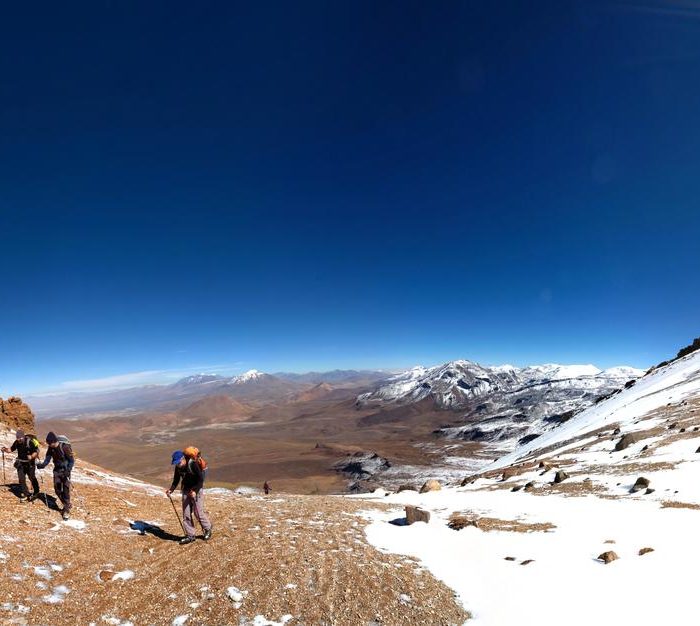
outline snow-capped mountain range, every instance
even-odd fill
[[[174,386],[183,387],[197,386],[214,383],[236,385],[260,379],[267,375],[255,369],[252,369],[240,375],[231,377],[227,377],[215,374],[208,374],[202,373],[189,376],[181,379]]]
[[[592,365],[570,365],[548,364],[518,368],[510,365],[486,366],[466,360],[457,360],[429,368],[419,366],[390,378],[371,392],[359,395],[356,402],[359,407],[406,405],[430,400],[437,408],[458,412],[460,416],[457,424],[440,429],[439,434],[474,441],[499,442],[527,441],[555,425],[567,420],[577,411],[591,405],[601,398],[622,388],[644,374],[644,370],[623,366],[602,370]]]

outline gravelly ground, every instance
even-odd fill
[[[266,624],[270,623],[343,625],[461,624],[468,618],[451,591],[411,559],[379,552],[365,541],[363,511],[383,505],[322,496],[252,496],[210,495],[206,503],[216,527],[213,540],[180,547],[168,533],[180,537],[180,528],[166,496],[134,484],[77,483],[74,519],[85,524],[83,529],[61,523],[57,511],[49,511],[41,501],[22,505],[6,487],[0,491],[0,624],[172,624],[180,616],[183,624]],[[143,535],[129,527],[135,521],[148,522],[154,526]],[[83,466],[77,478],[102,480],[102,476]],[[228,587],[236,587],[243,595],[239,605],[228,596]],[[113,573],[133,571],[132,580],[111,580]]]

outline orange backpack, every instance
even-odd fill
[[[208,464],[202,456],[198,448],[193,446],[188,447],[184,448],[183,452],[185,456],[188,460],[192,460],[196,462],[204,473],[208,469]]]

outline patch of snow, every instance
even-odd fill
[[[42,596],[42,600],[46,603],[51,604],[56,604],[64,602],[65,596],[71,591],[64,585],[60,585],[53,588],[53,593]]]
[[[109,615],[103,615],[101,618],[102,620],[111,626],[134,626],[134,623],[130,621],[123,621],[119,618]]]
[[[30,611],[30,607],[21,604],[17,604],[10,602],[5,602],[0,604],[0,608],[5,611],[18,613],[22,614],[26,614]]]
[[[258,615],[254,617],[252,621],[245,622],[243,626],[283,626],[293,619],[293,615],[288,614],[281,617],[279,621],[273,621],[268,619],[262,615]]]
[[[51,568],[46,566],[34,566],[33,568],[35,575],[36,575],[47,580],[51,580],[52,576]]]
[[[241,605],[244,598],[248,595],[248,591],[242,591],[234,586],[227,587],[227,594],[230,599],[233,603],[234,608],[240,608]]]
[[[181,615],[174,618],[172,622],[172,626],[183,626],[188,620],[190,616],[187,614],[183,615]]]
[[[133,579],[135,576],[134,572],[130,570],[124,570],[114,574],[111,579],[113,581],[119,580],[126,581]]]

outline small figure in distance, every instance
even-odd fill
[[[271,487],[267,480],[266,482],[265,480],[263,487],[263,488],[265,495],[269,495],[269,494],[271,491]]]

